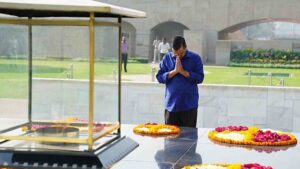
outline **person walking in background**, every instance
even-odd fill
[[[156,61],[157,59],[159,63],[160,61],[159,56],[159,52],[158,48],[160,43],[160,41],[156,35],[156,39],[153,41],[154,51],[153,62],[151,63],[156,63]]]
[[[161,41],[158,47],[158,48],[160,52],[160,60],[162,60],[164,56],[164,55],[168,53],[170,49],[170,46],[168,42],[167,44],[166,38],[163,38],[162,43]]]
[[[166,54],[163,59],[160,63],[158,72],[156,76],[159,83],[163,83],[166,87],[165,92],[165,123],[171,125],[175,125],[185,127],[196,127],[197,121],[197,113],[199,97],[198,90],[198,84],[202,83],[204,79],[204,75],[203,64],[200,56],[197,54],[188,50],[184,37],[178,36],[174,38],[173,45],[173,51]]]
[[[127,42],[125,37],[123,35],[122,40],[121,46],[122,50],[122,62],[124,65],[124,71],[127,72],[127,66],[128,54],[129,46]]]

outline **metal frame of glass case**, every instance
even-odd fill
[[[67,143],[76,143],[88,145],[88,150],[91,151],[102,147],[110,143],[120,137],[121,109],[121,68],[122,64],[121,47],[121,41],[122,37],[121,30],[122,15],[113,13],[112,11],[108,12],[104,10],[103,13],[99,12],[77,12],[74,16],[87,18],[89,19],[58,19],[54,18],[48,19],[33,18],[32,16],[39,15],[42,17],[48,16],[49,11],[32,11],[15,9],[1,9],[0,7],[0,13],[10,14],[14,15],[17,14],[27,17],[25,18],[0,18],[0,24],[27,25],[28,27],[29,51],[28,63],[29,71],[29,76],[28,112],[28,122],[23,124],[11,127],[4,130],[0,131],[0,140],[18,140],[29,141]],[[50,137],[28,136],[27,134],[14,136],[8,135],[3,135],[3,134],[25,127],[31,128],[32,125],[37,124],[46,124],[65,125],[65,123],[46,122],[34,121],[32,119],[32,48],[32,25],[54,26],[85,26],[89,28],[89,82],[89,97],[88,124],[88,138],[68,138]],[[118,27],[118,41],[119,39],[118,49],[118,104],[118,121],[112,125],[109,129],[99,133],[93,133],[94,111],[94,81],[95,35],[95,26],[103,26]],[[93,146],[96,141],[109,134],[113,135],[111,140],[100,146],[95,148]],[[110,17],[117,18],[117,22],[96,21],[95,18],[98,17]],[[70,11],[61,11],[63,16],[69,16],[73,17]],[[75,123],[68,123],[68,125],[77,126],[85,125],[87,124]],[[134,17],[134,14],[130,16],[130,9],[128,15],[126,16],[126,9],[123,16],[127,17]],[[30,129],[28,133],[30,136]],[[141,12],[140,14],[145,15]],[[117,130],[114,134],[113,132]]]
[[[28,118],[25,123],[13,126],[0,131],[0,167],[13,168],[58,168],[75,169],[84,168],[89,169],[104,168],[108,168],[132,151],[138,146],[138,143],[126,136],[121,136],[121,68],[122,64],[121,59],[121,41],[122,37],[121,28],[122,17],[140,18],[147,17],[144,12],[121,7],[90,0],[76,1],[68,0],[64,1],[56,0],[48,1],[0,0],[0,13],[18,17],[14,18],[0,17],[0,24],[24,25],[28,27],[28,52]],[[88,121],[83,123],[68,123],[53,121],[34,121],[32,118],[32,59],[32,26],[83,26],[88,27],[89,33],[89,55],[88,104]],[[93,130],[94,124],[94,82],[95,44],[95,26],[101,26],[118,28],[118,82],[117,86],[118,90],[118,105],[117,110],[118,116],[117,122],[111,124],[109,128],[95,134]],[[50,124],[61,125],[83,126],[88,128],[88,132],[86,133],[84,138],[42,136],[30,135],[34,133],[31,126],[37,124],[52,125]],[[64,145],[48,147],[38,146],[37,142],[66,143],[70,143],[69,147]],[[103,17],[118,18],[113,21],[115,22],[99,21],[94,20],[98,17]],[[20,131],[23,127],[27,127],[25,134],[10,135],[10,132]],[[57,17],[72,17],[72,19],[62,19]],[[34,143],[32,147],[31,143]]]
[[[96,22],[94,13],[90,13],[89,20],[43,20],[39,19],[35,20],[29,17],[28,19],[0,19],[0,23],[19,25],[28,25],[29,29],[29,60],[28,58],[29,66],[29,99],[28,122],[23,124],[6,129],[0,132],[1,134],[15,130],[26,126],[30,129],[32,124],[51,124],[51,122],[38,122],[32,121],[31,100],[32,102],[32,25],[72,26],[89,26],[89,40],[90,44],[89,49],[89,106],[88,134],[88,139],[72,138],[39,137],[35,136],[26,136],[22,135],[18,136],[6,136],[0,135],[0,139],[5,140],[20,140],[48,142],[54,142],[75,143],[88,144],[89,150],[93,150],[93,143],[97,140],[106,135],[114,131],[120,127],[121,113],[121,104],[120,100],[121,96],[121,80],[120,75],[121,71],[121,61],[120,57],[121,53],[120,51],[121,35],[119,32],[119,66],[118,89],[118,123],[113,125],[110,130],[97,135],[94,135],[93,131],[94,103],[94,70],[95,40],[94,38],[95,34],[94,32],[95,26],[109,26],[118,27],[120,33],[121,31],[121,17],[118,18],[118,23],[108,22]],[[68,123],[68,125],[77,126],[84,125],[79,123]],[[59,125],[63,125],[65,124],[52,122],[52,124]],[[116,134],[118,138],[120,135],[120,130],[118,130]]]

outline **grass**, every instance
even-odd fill
[[[255,68],[233,67],[221,67],[211,66],[207,66],[204,68],[208,73],[205,78],[204,83],[207,84],[219,84],[240,85],[248,85],[249,79],[248,75],[243,75],[248,72],[249,68],[251,72],[260,73],[289,73],[291,77],[273,77],[272,79],[272,83],[274,86],[278,86],[279,84],[280,79],[284,79],[286,86],[293,87],[300,87],[300,70],[298,69],[293,69],[271,68]],[[251,79],[251,85],[267,86],[269,83],[269,78],[265,76],[252,76]]]
[[[4,59],[0,59],[0,98],[19,98],[26,97],[28,89],[28,64],[26,60],[18,60]],[[73,65],[73,79],[89,79],[89,63],[84,61],[69,61],[47,60],[33,60],[33,78],[58,78],[67,79],[67,75],[69,71],[70,65]],[[118,69],[118,63],[110,61],[108,62],[103,61],[95,63],[95,80],[106,79],[112,79],[113,71]],[[148,74],[151,70],[151,66],[147,64],[143,64],[135,61],[128,64],[128,74]]]
[[[300,64],[285,64],[269,63],[239,63],[231,62],[227,64],[229,65],[227,66],[236,67],[243,67],[260,68],[277,68],[294,69],[300,69]]]
[[[300,87],[300,69],[266,68],[257,68],[235,67],[209,66],[205,66],[204,68],[207,73],[205,77],[204,84],[217,84],[240,85],[248,85],[249,78],[246,74],[250,68],[252,72],[259,73],[289,73],[291,77],[273,77],[273,85],[278,87],[280,79],[284,79],[286,86],[293,87]],[[28,71],[27,60],[0,59],[0,98],[24,98],[27,96],[28,86]],[[72,61],[68,60],[64,61],[54,60],[33,60],[33,78],[62,78],[66,80],[70,65],[73,65],[74,79],[88,79],[89,66],[87,61]],[[117,63],[112,61],[100,61],[95,63],[95,79],[111,79],[114,70],[117,70]],[[128,65],[128,71],[127,75],[143,74],[151,76],[151,64],[142,63],[137,61],[130,61]],[[270,83],[268,77],[262,76],[253,76],[251,79],[251,84],[254,85],[266,86]]]

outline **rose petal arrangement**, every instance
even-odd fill
[[[252,126],[253,127],[241,126],[227,126],[225,127],[218,127],[214,129],[215,130],[209,132],[208,137],[212,140],[224,143],[234,144],[245,145],[268,146],[279,146],[292,145],[297,143],[297,140],[295,136],[289,133],[279,131],[275,131],[268,129],[260,129],[256,127]]]
[[[73,117],[69,117],[71,118],[68,118],[60,120],[54,120],[50,122],[59,123],[63,123],[64,126],[68,126],[70,122],[71,123],[77,123],[88,124],[88,122],[89,121],[80,119]],[[111,123],[102,123],[94,122],[93,132],[97,132],[101,131],[104,127],[108,127],[112,125]],[[35,131],[41,128],[44,128],[58,126],[62,126],[62,124],[44,125],[46,124],[34,124],[31,126],[31,130],[34,131]],[[87,126],[84,126],[80,127],[76,127],[79,128],[80,132],[88,132],[88,128]],[[28,130],[27,126],[26,126],[22,128],[23,131],[27,131]]]
[[[217,141],[213,140],[211,140],[214,144],[225,147],[227,147],[232,148],[230,147],[238,148],[236,147],[245,149],[249,151],[256,151],[260,153],[268,153],[268,154],[281,151],[285,151],[295,146],[296,145],[284,146],[258,146],[246,145],[234,144],[230,144]]]
[[[255,163],[252,163],[248,164],[199,164],[190,166],[186,166],[181,169],[273,169],[272,167],[268,166],[263,166],[259,164]]]
[[[164,135],[179,134],[180,132],[180,128],[176,126],[172,125],[168,125],[155,123],[147,123],[143,124],[140,124],[134,127],[133,132],[138,134],[153,135]]]

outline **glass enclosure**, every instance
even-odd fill
[[[23,148],[27,146],[38,148],[56,149],[63,145],[65,150],[90,150],[98,148],[121,135],[118,131],[120,115],[119,108],[120,87],[119,70],[120,63],[119,56],[119,46],[120,42],[119,25],[116,19],[106,19],[102,21],[97,21],[91,16],[90,20],[75,19],[58,22],[54,19],[42,21],[33,19],[29,23],[0,24],[0,71],[0,124],[9,122],[10,126],[0,125],[0,140],[18,140],[18,142],[13,142],[0,145]],[[73,143],[68,146],[64,143]],[[24,142],[20,145],[20,140]]]

